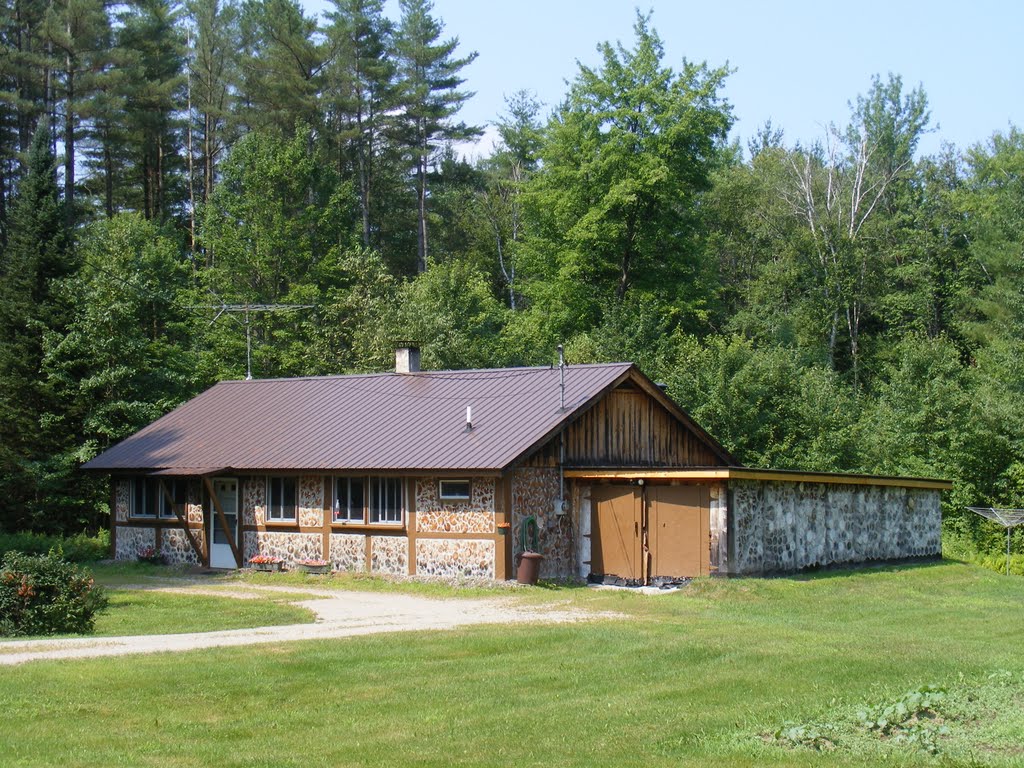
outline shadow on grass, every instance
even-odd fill
[[[871,561],[856,565],[845,564],[832,566],[818,566],[805,569],[797,573],[787,574],[766,574],[771,578],[782,578],[798,581],[811,581],[847,577],[869,573],[893,573],[911,571],[925,570],[952,564],[969,564],[964,561],[939,557],[930,557],[905,560],[883,560]]]

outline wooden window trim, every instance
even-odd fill
[[[333,523],[330,527],[332,533],[389,533],[397,535],[401,535],[405,533],[405,522],[403,519],[403,523]]]

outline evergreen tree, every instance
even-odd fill
[[[234,141],[235,135],[232,115],[238,84],[238,57],[240,34],[238,5],[230,0],[190,0],[186,4],[187,22],[190,26],[188,97],[190,109],[187,148],[189,167],[189,201],[193,247],[195,247],[195,219],[198,209],[211,198],[217,176],[217,167],[228,146]],[[201,180],[199,195],[195,192],[196,163]]]
[[[119,39],[126,61],[125,121],[134,181],[130,207],[143,213],[146,218],[161,220],[169,217],[181,203],[181,134],[178,114],[183,100],[185,53],[185,40],[179,21],[179,9],[169,0],[133,0],[122,20]]]
[[[41,32],[48,5],[44,0],[5,0],[0,6],[0,46],[3,52],[0,56],[0,245],[6,243],[9,202],[25,169],[22,160],[29,150],[40,117],[47,115],[49,111],[48,97],[51,59],[47,54],[46,45]]]
[[[362,243],[365,248],[380,247],[378,212],[381,186],[380,177],[397,168],[389,135],[394,133],[394,113],[398,96],[395,81],[395,64],[390,54],[393,25],[383,16],[383,2],[379,0],[333,0],[336,10],[328,15],[331,25],[326,32],[334,55],[327,77],[329,85],[329,113],[334,142],[337,146],[339,174],[345,174],[350,168],[355,177],[360,206]]]
[[[178,298],[188,277],[175,240],[138,213],[124,213],[92,224],[84,233],[80,247],[83,263],[80,273],[61,282],[58,290],[74,301],[74,313],[64,331],[47,333],[42,369],[57,408],[43,417],[50,435],[48,454],[41,465],[49,480],[51,503],[55,503],[63,530],[95,528],[107,521],[101,515],[106,506],[104,478],[82,478],[76,471],[81,463],[151,422],[195,392],[194,363],[189,356],[184,315]]]
[[[59,97],[63,139],[63,176],[65,221],[69,232],[73,229],[76,217],[76,173],[80,158],[77,151],[77,140],[81,137],[83,119],[91,115],[91,99],[102,87],[102,80],[108,67],[112,34],[110,23],[103,0],[59,0],[49,6],[44,22],[44,35],[54,55],[54,66],[60,88]]]
[[[429,0],[400,0],[402,15],[396,38],[396,49],[404,110],[405,134],[403,141],[410,152],[415,179],[417,203],[417,251],[416,272],[427,270],[429,173],[436,151],[446,143],[470,140],[482,132],[480,128],[452,120],[459,109],[473,94],[459,89],[465,80],[460,75],[461,70],[476,59],[475,51],[462,59],[452,58],[459,43],[458,37],[442,41],[443,23],[431,16],[432,4]]]
[[[274,131],[286,137],[294,136],[300,125],[310,126],[318,131],[322,123],[320,97],[325,67],[332,57],[319,33],[315,19],[306,17],[296,0],[247,0],[243,7],[241,21],[242,36],[241,69],[242,81],[239,103],[242,122],[251,130]]]
[[[64,221],[57,188],[56,162],[51,149],[51,132],[44,122],[34,136],[27,163],[27,173],[20,183],[10,213],[10,230],[7,247],[0,250],[0,525],[9,530],[42,522],[47,499],[38,468],[49,449],[40,421],[43,414],[52,410],[49,393],[40,375],[44,333],[64,327],[69,309],[52,293],[55,283],[75,271],[66,248]]]

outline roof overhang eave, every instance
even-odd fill
[[[726,480],[753,480],[800,483],[804,482],[833,484],[866,485],[942,490],[952,490],[952,482],[945,479],[871,475],[848,473],[820,472],[805,472],[797,470],[755,469],[744,467],[697,467],[675,468],[660,467],[608,468],[586,467],[567,467],[564,471],[565,478],[597,480],[653,480],[703,481]]]

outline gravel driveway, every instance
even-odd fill
[[[613,617],[613,614],[598,614],[557,607],[522,606],[513,599],[437,599],[390,593],[354,592],[254,585],[237,585],[227,589],[204,587],[172,587],[165,590],[245,599],[259,597],[261,592],[292,593],[306,597],[316,595],[315,599],[298,599],[295,604],[308,608],[316,614],[315,623],[196,633],[110,637],[87,637],[53,640],[12,641],[0,643],[0,665],[14,665],[36,660],[113,656],[346,637],[389,632],[448,629],[475,624],[502,624],[548,622],[558,623]]]

